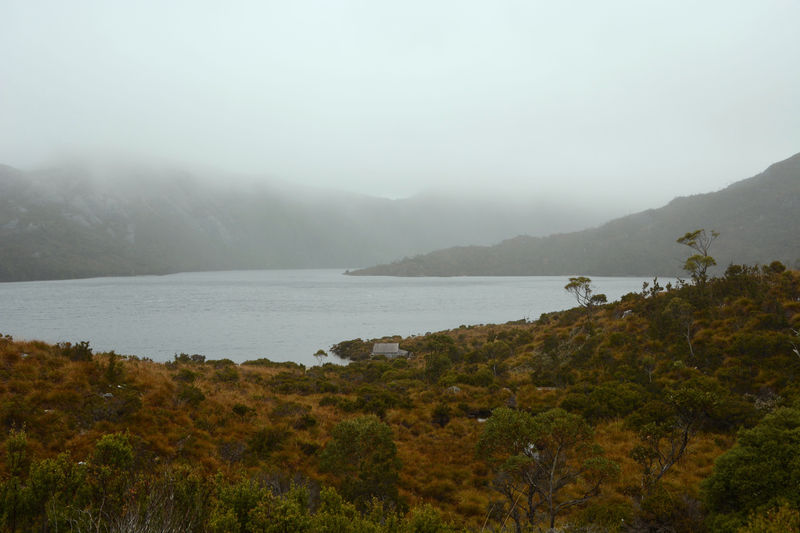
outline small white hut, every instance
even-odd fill
[[[388,358],[392,358],[400,356],[405,356],[409,355],[409,352],[404,350],[399,349],[399,343],[375,343],[372,350],[371,356],[375,356],[380,355],[384,356]]]

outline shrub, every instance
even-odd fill
[[[258,459],[266,459],[272,453],[280,449],[288,437],[288,431],[284,428],[272,426],[259,429],[252,435],[248,441],[248,447],[251,453]]]
[[[215,372],[213,379],[218,382],[233,383],[239,381],[239,374],[236,368],[232,366],[226,366]]]
[[[757,509],[777,505],[782,501],[800,508],[800,493],[796,490],[800,483],[800,409],[781,408],[766,417],[754,428],[740,431],[737,445],[716,460],[713,473],[702,485],[708,508],[716,515],[726,515],[737,520],[740,525],[750,512]]]
[[[364,416],[340,422],[332,431],[332,438],[323,451],[320,460],[320,465],[323,470],[333,473],[339,478],[343,495],[358,505],[363,509],[374,496],[381,501],[396,502],[398,497],[397,483],[401,464],[397,456],[397,450],[393,440],[391,428],[374,416]]]
[[[173,380],[180,382],[189,383],[194,382],[198,374],[190,370],[185,368],[180,370],[177,374],[173,376]]]
[[[451,410],[447,404],[441,403],[434,408],[432,415],[432,422],[440,426],[440,427],[444,427],[449,423],[451,414]]]
[[[199,388],[193,385],[181,384],[176,395],[179,401],[195,407],[201,402],[205,400],[205,396]]]
[[[56,345],[60,351],[61,355],[73,361],[91,361],[93,354],[88,341],[82,341],[73,345],[71,342],[63,342]]]

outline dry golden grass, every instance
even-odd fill
[[[481,529],[491,502],[501,497],[491,489],[492,471],[474,452],[484,426],[473,417],[507,404],[536,413],[558,406],[569,389],[541,385],[535,372],[553,339],[581,346],[590,330],[598,341],[581,365],[571,369],[571,382],[594,385],[603,380],[614,383],[638,372],[641,386],[658,388],[637,365],[645,356],[653,358],[651,373],[661,389],[682,383],[690,369],[678,370],[675,354],[686,352],[685,339],[653,335],[643,307],[639,308],[629,302],[601,308],[591,317],[576,311],[554,314],[542,323],[474,326],[442,332],[454,339],[463,358],[496,340],[506,340],[513,349],[496,378],[485,387],[453,380],[453,376],[489,367],[486,361],[456,362],[447,382],[431,383],[424,373],[426,363],[424,349],[403,364],[383,363],[398,380],[367,375],[366,367],[305,369],[289,365],[275,366],[178,363],[162,364],[130,358],[118,358],[122,373],[116,382],[107,378],[109,354],[95,354],[92,361],[70,361],[57,347],[38,342],[18,342],[0,337],[0,413],[5,427],[26,427],[34,454],[44,457],[68,450],[77,461],[87,457],[101,434],[121,431],[129,433],[143,460],[185,462],[211,473],[233,474],[245,470],[255,475],[278,471],[300,473],[324,483],[335,483],[335,475],[319,473],[317,451],[324,447],[333,428],[344,419],[365,414],[357,408],[342,408],[341,402],[357,403],[363,388],[393,393],[409,405],[388,407],[380,413],[391,428],[403,467],[400,473],[400,493],[408,504],[431,503],[461,524]],[[737,298],[695,324],[693,341],[699,346],[722,347],[721,370],[751,368],[726,348],[744,330],[761,331],[756,317],[764,310],[748,298]],[[620,419],[600,419],[595,428],[595,440],[620,467],[620,477],[607,485],[598,501],[611,507],[630,501],[630,488],[641,486],[641,468],[629,455],[638,438]],[[734,444],[733,430],[728,434],[697,434],[684,457],[663,479],[666,488],[697,496],[700,482],[712,472],[714,459]],[[255,433],[265,427],[285,436],[280,444],[262,458],[246,454],[248,443]],[[779,392],[781,372],[764,364],[750,379]],[[800,303],[786,300],[782,311],[791,327],[800,327]],[[433,409],[441,403],[450,407],[450,421],[443,428],[433,422]],[[180,394],[190,385],[203,395],[194,402]],[[411,346],[424,347],[425,337],[402,340]],[[324,381],[335,388],[325,394],[314,388]],[[447,387],[454,382],[460,390],[454,393]],[[621,318],[626,309],[634,309],[634,314]],[[5,473],[6,463],[0,460],[0,473]],[[281,389],[279,378],[290,384]]]

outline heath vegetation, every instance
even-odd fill
[[[330,350],[353,360],[346,367],[327,363],[312,367],[259,360],[239,364],[182,353],[164,364],[117,353],[94,353],[87,343],[53,345],[0,337],[0,531],[549,531],[787,531],[798,525],[800,458],[800,274],[776,262],[766,266],[731,265],[720,278],[706,275],[707,249],[692,260],[691,282],[664,286],[656,279],[612,304],[592,293],[589,278],[570,281],[581,307],[504,325],[468,326],[406,339],[389,339],[414,354],[407,358],[369,358],[370,341],[348,340]]]

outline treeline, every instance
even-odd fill
[[[0,339],[0,420],[5,457],[0,462],[0,521],[3,531],[303,531],[429,531],[464,530],[525,531],[552,528],[576,532],[613,531],[791,531],[800,526],[800,387],[800,274],[776,262],[766,266],[731,265],[720,278],[707,276],[708,255],[695,254],[691,281],[664,286],[656,279],[618,301],[606,305],[587,277],[570,281],[578,307],[527,322],[468,327],[400,340],[402,348],[416,354],[410,358],[363,358],[371,343],[358,339],[341,343],[336,350],[356,360],[345,366],[326,364],[314,367],[257,360],[240,365],[183,353],[163,364],[110,353],[95,354],[87,343],[53,345]]]

